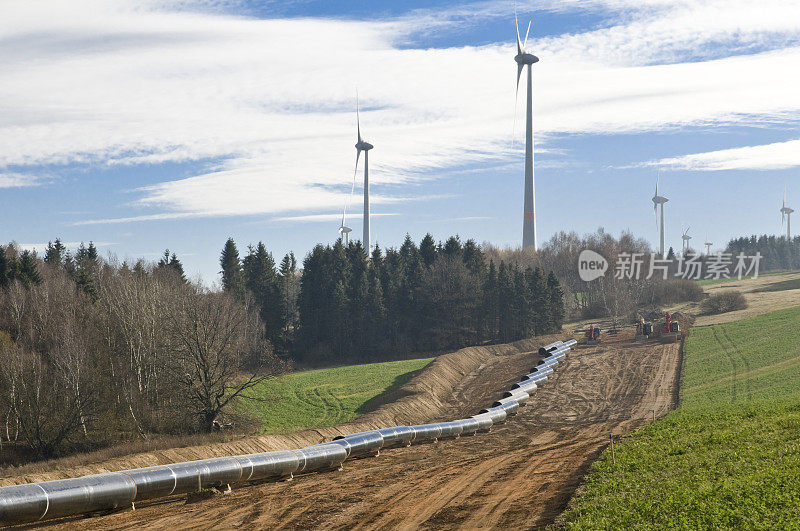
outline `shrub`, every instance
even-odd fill
[[[700,308],[702,314],[707,315],[719,314],[747,308],[747,302],[743,294],[738,291],[725,291],[725,292],[713,295],[703,301]]]

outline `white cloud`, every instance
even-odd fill
[[[41,184],[41,178],[37,176],[22,173],[6,172],[0,172],[0,188],[11,188],[35,186]]]
[[[139,216],[78,222],[89,224],[215,216],[309,212],[341,208],[348,194],[355,149],[354,92],[358,85],[362,100],[362,132],[376,147],[370,154],[371,176],[377,187],[436,178],[437,170],[473,164],[502,164],[508,161],[514,101],[513,32],[507,44],[441,49],[402,49],[396,46],[414,32],[425,31],[426,14],[376,22],[317,19],[262,20],[218,14],[229,2],[86,0],[62,3],[39,0],[6,0],[0,8],[0,167],[41,167],[54,163],[147,164],[180,161],[220,160],[200,175],[142,188],[135,204],[149,211]],[[633,10],[634,0],[595,0],[592,8],[619,10],[612,26],[592,31],[533,40],[530,47],[543,59],[535,68],[535,125],[539,144],[555,134],[599,134],[636,132],[696,125],[754,124],[800,118],[799,81],[800,47],[791,47],[800,37],[800,1],[652,0]],[[509,3],[487,2],[485,13],[511,8]],[[699,62],[678,62],[726,55],[728,49],[740,55]],[[174,10],[198,5],[212,13]],[[548,0],[538,7],[565,9]],[[581,2],[560,4],[576,10]]]
[[[749,146],[687,155],[659,160],[647,164],[669,167],[682,170],[709,171],[732,170],[773,170],[800,167],[800,140],[789,141],[755,146]]]

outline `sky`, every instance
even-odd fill
[[[524,82],[516,105],[514,3],[504,0],[465,1],[167,0],[2,0],[0,14],[0,240],[39,250],[56,236],[73,247],[88,240],[121,259],[156,259],[167,248],[182,260],[189,275],[210,283],[218,281],[219,253],[227,237],[233,237],[241,250],[262,240],[278,260],[291,249],[301,259],[316,244],[336,241],[344,205],[354,237],[361,234],[361,175],[353,192],[357,93],[363,137],[376,146],[370,153],[372,235],[381,247],[398,246],[408,233],[417,241],[428,231],[441,240],[452,234],[502,246],[521,244],[524,173]],[[536,201],[539,241],[561,231],[591,232],[600,227],[615,235],[627,229],[657,245],[658,235],[652,200],[658,168],[666,207],[667,244],[680,249],[682,227],[688,227],[695,248],[707,240],[720,250],[732,236],[781,232],[780,208],[785,187],[791,207],[800,203],[800,0],[520,0],[517,5],[522,35],[532,19],[527,48],[541,59],[533,68]]]

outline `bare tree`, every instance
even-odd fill
[[[277,362],[270,345],[265,338],[261,323],[253,312],[249,312],[228,293],[209,293],[196,285],[193,290],[185,292],[176,302],[170,321],[170,332],[173,339],[173,361],[170,372],[182,397],[197,416],[199,429],[210,432],[214,421],[223,409],[275,371]]]

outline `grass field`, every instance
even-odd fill
[[[763,315],[742,321],[693,329],[686,344],[680,408],[622,441],[616,448],[615,464],[607,451],[592,467],[585,488],[578,493],[564,516],[564,524],[575,529],[620,528],[725,528],[800,529],[800,340],[800,307]]]
[[[338,367],[293,373],[270,380],[254,388],[248,395],[259,400],[242,400],[239,404],[239,410],[260,419],[263,433],[282,433],[301,429],[328,426],[350,421],[371,409],[380,396],[401,386],[417,371],[429,364],[434,358],[408,360]]]

